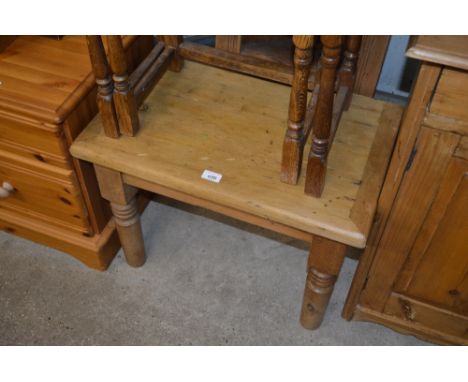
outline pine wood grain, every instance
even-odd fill
[[[458,336],[449,334],[437,328],[436,329],[422,324],[428,321],[416,322],[409,321],[402,314],[400,318],[399,316],[382,313],[359,305],[356,308],[354,319],[359,320],[368,321],[381,324],[391,328],[403,334],[416,336],[426,341],[428,340],[436,343],[445,345],[450,344],[465,345],[466,341]],[[422,309],[430,307],[428,305],[424,305]],[[450,322],[450,318],[449,320],[441,320],[446,322]],[[427,316],[427,310],[425,313]],[[447,312],[442,312],[443,314]]]
[[[379,251],[391,254],[384,257],[376,258],[370,270],[370,276],[366,288],[362,293],[361,302],[364,306],[369,306],[378,311],[382,311],[389,296],[390,288],[398,274],[415,239],[421,225],[431,205],[438,190],[440,181],[447,168],[451,156],[460,139],[457,135],[438,131],[430,128],[424,128],[416,145],[417,153],[411,168],[400,188],[397,199],[390,215],[388,223],[379,245]]]
[[[468,135],[468,120],[462,120],[450,117],[444,115],[440,115],[428,112],[424,119],[424,124],[425,126],[456,133],[466,136]]]
[[[120,244],[115,227],[114,221],[110,220],[100,235],[89,236],[79,232],[74,232],[68,229],[55,225],[43,220],[31,218],[31,217],[18,212],[0,208],[0,229],[11,234],[14,234],[36,242],[70,254],[88,266],[98,270],[106,270],[115,254],[120,249]]]
[[[211,202],[195,196],[152,183],[133,176],[124,174],[122,179],[128,184],[146,190],[192,205],[204,208],[257,226],[306,242],[311,243],[313,235],[304,231],[286,226],[273,221],[264,219],[254,215],[235,209],[227,207],[217,203]]]
[[[362,289],[366,283],[368,272],[375,257],[395,199],[403,178],[405,170],[422,123],[426,115],[427,105],[432,95],[441,71],[440,67],[430,64],[423,63],[420,70],[416,84],[410,97],[410,102],[403,115],[399,134],[395,146],[379,199],[373,227],[365,250],[362,254],[345,303],[342,314],[344,318],[351,319],[359,300]]]
[[[363,37],[357,67],[356,79],[354,89],[355,92],[364,96],[373,97],[374,95],[386,54],[390,36],[382,36],[368,35]]]
[[[0,36],[0,53],[4,50],[15,40],[17,36],[11,35],[7,36],[3,35],[5,36]]]
[[[449,338],[454,344],[468,345],[468,316],[459,314],[443,308],[439,308],[432,303],[425,303],[424,300],[415,299],[402,294],[392,293],[385,308],[385,312],[387,316],[398,318],[408,324],[417,328],[423,332],[431,332],[430,328],[435,328],[434,332],[438,333],[441,338]]]
[[[447,170],[446,175],[442,180],[440,189],[423,224],[398,280],[395,286],[395,291],[401,291],[410,296],[441,306],[466,317],[466,329],[468,330],[468,222],[466,215],[468,208],[468,161],[461,159],[453,158]],[[426,280],[431,280],[430,284]]]
[[[407,52],[407,56],[413,58],[425,61],[449,66],[462,69],[468,70],[468,36],[456,35],[435,36],[427,35],[422,35],[420,36],[415,36],[410,43],[410,48]]]
[[[39,36],[19,36],[9,47],[0,54],[0,153],[0,182],[10,181],[18,190],[0,202],[0,228],[72,254],[90,266],[101,269],[106,267],[117,250],[119,244],[114,226],[109,228],[110,210],[107,202],[101,198],[92,166],[71,157],[68,148],[76,136],[97,112],[96,101],[96,90],[84,36],[65,36],[61,41]],[[126,36],[124,40],[130,67],[135,67],[147,53],[151,36]]]
[[[4,199],[0,199],[0,208],[4,208],[19,211],[59,226],[66,227],[72,230],[89,233],[89,224],[85,212],[81,194],[77,187],[76,179],[71,171],[57,171],[51,166],[43,164],[34,165],[29,163],[22,158],[0,150],[0,180],[9,182],[15,188],[15,192],[10,196]]]
[[[362,232],[369,232],[374,221],[367,218],[366,217],[373,213],[376,209],[379,193],[374,192],[383,182],[393,149],[396,135],[398,130],[403,109],[399,105],[388,104],[384,109],[381,115],[379,122],[375,140],[365,169],[363,178],[358,192],[356,197],[356,201],[351,210],[350,215],[351,218]]]
[[[269,79],[282,83],[291,84],[293,79],[293,69],[292,65],[286,65],[280,62],[276,62],[269,59],[260,58],[255,56],[248,56],[220,50],[211,47],[189,42],[183,42],[180,47],[180,54],[186,59],[235,71],[242,73]],[[313,89],[314,81],[309,80],[309,89]]]
[[[66,36],[60,40],[47,39],[41,36],[20,36],[7,49],[0,54],[0,74],[2,78],[2,86],[0,86],[0,108],[49,123],[54,124],[61,123],[84,96],[82,92],[76,97],[77,88],[84,82],[87,84],[83,90],[87,93],[95,85],[91,74],[91,67],[84,36]],[[127,48],[134,45],[137,51],[132,54],[138,58],[131,58],[130,63],[141,60],[138,56],[144,53],[146,38],[137,39],[136,36],[125,36],[123,45]],[[63,108],[71,95],[73,102],[68,104],[69,108]]]
[[[215,48],[224,50],[229,52],[236,53],[240,53],[241,49],[241,45],[242,37],[241,35],[217,35],[215,41]]]
[[[453,69],[445,68],[442,73],[435,92],[430,108],[431,113],[457,120],[459,124],[465,124],[465,129],[468,122],[468,109],[466,106],[468,103],[468,77],[465,72]]]
[[[302,309],[301,314],[301,324],[308,329],[315,329],[319,327],[323,319],[325,311],[332,293],[334,286],[342,265],[346,251],[346,246],[342,244],[319,237],[315,236],[313,239],[308,259],[307,270],[307,278],[304,292]]]
[[[423,62],[404,117],[400,133],[380,199],[375,225],[369,240],[369,244],[361,258],[343,314],[347,318],[362,319],[381,323],[403,332],[441,343],[468,344],[468,251],[466,216],[468,208],[466,137],[466,72],[428,62]],[[446,54],[453,54],[451,44],[444,47]]]
[[[129,185],[124,183],[123,178],[121,173],[95,165],[96,174],[97,176],[101,193],[110,203],[116,226],[125,256],[128,264],[134,267],[141,267],[145,262],[145,251],[142,230],[140,222],[140,218],[135,197],[137,193],[138,189]]]
[[[282,35],[268,36],[246,35],[242,37],[241,55],[255,57],[263,60],[267,60],[280,63],[289,66],[293,65],[293,59],[294,47],[292,43],[292,36]],[[315,66],[313,63],[311,77],[313,79]]]
[[[468,160],[468,136],[463,136],[460,141],[455,151],[454,156]]]
[[[67,153],[66,149],[60,140],[60,132],[58,127],[53,125],[49,126],[42,124],[39,121],[31,120],[0,109],[0,142],[6,145],[23,146],[23,151],[32,153],[37,155],[37,160],[46,162],[53,161],[62,167],[68,167],[67,159]]]
[[[180,73],[167,73],[146,101],[146,111],[140,111],[141,129],[136,139],[125,137],[111,141],[103,135],[99,118],[94,119],[71,147],[73,156],[200,198],[311,233],[316,234],[358,247],[365,246],[367,233],[360,231],[349,215],[355,200],[373,142],[384,103],[362,97],[356,96],[349,112],[344,114],[329,160],[329,176],[322,199],[309,198],[302,193],[304,180],[300,179],[298,187],[283,184],[278,180],[289,93],[288,87],[194,63],[188,63]],[[223,179],[218,185],[199,178],[205,168],[223,174]]]

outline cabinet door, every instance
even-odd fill
[[[453,157],[440,185],[439,191],[430,208],[418,233],[411,250],[396,280],[393,290],[385,307],[385,313],[392,315],[468,340],[468,161]]]
[[[454,156],[460,140],[458,135],[429,128],[422,128],[414,153],[413,163],[409,164],[374,260],[368,276],[368,280],[360,301],[361,305],[407,323],[424,331],[431,332],[432,336],[458,343],[468,342],[468,160]]]

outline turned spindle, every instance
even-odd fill
[[[294,73],[290,96],[288,119],[287,129],[283,143],[281,177],[281,181],[290,184],[296,184],[299,176],[302,161],[304,142],[304,125],[307,108],[307,101],[308,83],[312,59],[312,51],[314,40],[313,36],[293,36],[293,42],[295,47],[294,58]]]
[[[133,91],[130,87],[126,59],[121,36],[107,36],[108,45],[110,66],[113,73],[114,87],[114,100],[117,113],[120,131],[123,135],[133,136],[136,134],[139,128],[139,123],[136,100]]]
[[[356,71],[357,63],[359,52],[361,45],[362,36],[356,35],[350,35],[352,36],[347,36],[346,41],[345,48],[343,56],[343,60],[339,72],[339,81],[340,85],[349,86],[347,87],[352,88]]]
[[[305,193],[316,197],[320,197],[325,183],[326,163],[330,141],[332,116],[334,99],[337,68],[339,62],[342,40],[342,36],[321,36],[322,48],[322,52],[320,60],[321,67],[319,84],[320,87],[317,101],[317,105],[313,119],[312,142],[311,149],[309,154],[306,177]]]
[[[346,45],[341,66],[339,70],[339,86],[344,86],[348,88],[346,99],[344,105],[344,110],[348,109],[350,105],[356,76],[357,66],[357,62],[361,45],[362,36],[356,35],[346,37]]]
[[[109,137],[118,138],[120,134],[119,131],[118,122],[113,97],[113,93],[114,87],[105,52],[101,37],[99,36],[86,36],[87,43],[94,75],[97,86],[97,101],[105,134]]]

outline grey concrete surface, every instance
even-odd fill
[[[305,276],[307,249],[305,245],[291,239],[199,209],[164,200],[150,203],[142,218],[148,258],[144,267],[137,269],[127,267],[121,250],[106,273],[89,269],[70,256],[0,231],[0,345],[303,345],[422,345],[427,344],[413,337],[399,334],[383,326],[364,322],[346,322],[340,314],[357,262],[347,257],[322,326],[317,331],[305,331],[298,322]]]

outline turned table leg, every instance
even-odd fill
[[[137,189],[124,183],[120,172],[94,165],[102,197],[111,202],[111,209],[114,217],[119,238],[128,264],[134,267],[141,267],[145,262],[145,253],[144,244],[140,220],[135,198]]]
[[[307,329],[315,329],[319,327],[322,321],[339,272],[343,262],[346,250],[346,245],[327,239],[314,236],[310,250],[307,267],[307,275],[300,321],[303,327]]]
[[[130,266],[139,267],[145,263],[145,253],[144,244],[140,219],[136,204],[135,198],[132,198],[127,204],[121,205],[122,204],[111,203],[111,207],[119,237],[127,262]]]

